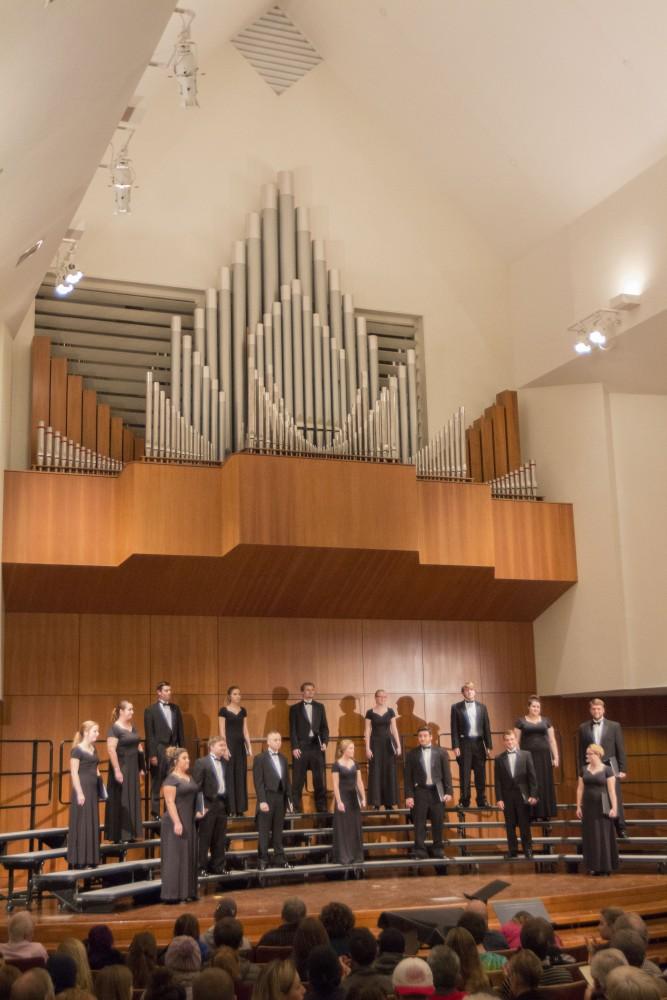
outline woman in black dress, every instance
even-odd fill
[[[538,789],[538,801],[531,809],[531,820],[547,820],[556,815],[557,811],[553,772],[553,768],[559,766],[559,758],[558,747],[553,726],[550,720],[541,714],[540,699],[535,695],[529,699],[526,714],[515,722],[515,734],[521,749],[531,753],[536,773]]]
[[[139,736],[132,722],[134,711],[132,703],[123,699],[114,708],[111,718],[112,724],[107,735],[107,746],[109,758],[108,795],[105,819],[105,832],[107,839],[117,843],[141,839],[142,833],[140,778],[144,773],[142,748]]]
[[[219,709],[219,733],[226,741],[231,757],[233,786],[230,792],[231,814],[242,815],[246,812],[248,805],[247,780],[247,757],[252,755],[251,742],[247,722],[247,711],[241,704],[241,689],[233,684],[227,690],[227,704]]]
[[[617,814],[616,781],[612,769],[603,763],[604,749],[596,744],[590,744],[586,750],[586,764],[578,780],[576,816],[582,821],[582,834],[584,867],[593,875],[608,875],[619,868],[618,852],[615,829],[613,821]]]
[[[369,762],[368,795],[370,803],[377,809],[383,804],[386,809],[391,809],[398,801],[396,766],[396,758],[400,753],[400,738],[397,727],[395,712],[387,706],[388,695],[384,689],[379,689],[375,694],[375,705],[367,711],[365,718],[365,739],[366,755]]]
[[[190,759],[186,749],[178,747],[168,747],[166,753],[172,767],[162,785],[165,809],[161,821],[161,900],[168,903],[189,902],[197,899],[197,834],[195,819],[200,819],[204,814],[196,812],[199,787],[189,774]]]
[[[360,863],[364,861],[361,810],[366,807],[366,798],[361,774],[354,761],[355,748],[352,740],[346,739],[339,744],[337,759],[332,768],[332,779],[335,805],[333,820],[333,856],[335,862],[345,865]]]
[[[89,720],[82,723],[74,737],[70,758],[71,792],[67,854],[69,868],[83,868],[96,866],[100,863],[98,792],[99,760],[94,745],[99,736],[99,727],[96,722]]]

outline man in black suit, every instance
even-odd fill
[[[193,778],[198,784],[204,800],[205,814],[198,824],[198,853],[200,874],[212,873],[221,874],[226,873],[225,858],[227,821],[229,812],[234,810],[230,794],[233,790],[229,761],[224,754],[227,748],[226,740],[218,735],[208,740],[208,754],[196,761],[193,770]]]
[[[602,698],[594,697],[589,701],[590,720],[579,726],[578,741],[579,773],[586,764],[586,748],[591,744],[597,744],[604,749],[603,763],[611,766],[616,778],[617,815],[614,821],[619,837],[625,839],[628,835],[626,831],[620,781],[626,778],[626,770],[627,762],[622,729],[620,723],[605,718],[605,704]]]
[[[149,759],[151,779],[151,813],[154,819],[160,817],[160,791],[162,783],[168,771],[167,748],[171,746],[183,746],[185,738],[182,715],[179,707],[171,702],[172,689],[169,681],[160,681],[156,688],[157,700],[144,711],[144,726],[147,754]]]
[[[302,700],[289,708],[289,721],[290,737],[293,760],[293,773],[294,807],[297,812],[302,811],[302,792],[308,769],[312,771],[316,811],[327,812],[325,766],[325,753],[329,735],[326,713],[324,705],[314,700],[315,687],[311,681],[305,681],[301,686]]]
[[[266,869],[268,862],[269,845],[273,847],[273,867],[293,867],[286,861],[283,845],[283,824],[286,811],[292,811],[292,792],[290,783],[288,763],[286,757],[280,753],[281,737],[277,731],[271,731],[267,736],[267,750],[256,756],[253,763],[253,774],[257,805],[256,819],[258,831],[258,868],[262,870]]]
[[[518,749],[516,736],[513,729],[507,729],[503,735],[505,750],[494,761],[496,804],[504,813],[509,857],[516,857],[518,853],[518,844],[515,827],[519,826],[524,853],[526,857],[533,857],[530,823],[530,806],[536,804],[538,791],[536,774],[531,753]]]
[[[406,807],[413,810],[415,845],[415,858],[427,858],[429,854],[425,844],[427,820],[430,816],[433,842],[432,857],[444,858],[443,828],[446,803],[451,802],[453,790],[448,754],[438,746],[432,745],[432,735],[428,726],[421,726],[417,734],[419,745],[408,753],[405,760],[405,777]]]
[[[486,761],[490,756],[492,741],[488,712],[486,706],[476,701],[476,693],[474,681],[466,681],[462,687],[463,701],[453,704],[451,710],[450,728],[452,745],[459,767],[460,782],[459,803],[461,807],[470,807],[470,773],[474,771],[477,807],[489,807],[485,792],[486,784],[485,773]]]

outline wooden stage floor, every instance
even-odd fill
[[[384,909],[456,906],[466,902],[462,893],[472,893],[494,878],[503,878],[511,884],[498,896],[498,900],[541,898],[552,917],[567,913],[575,915],[572,923],[590,924],[581,928],[581,938],[592,933],[592,924],[602,906],[619,905],[632,909],[644,906],[656,912],[667,911],[667,877],[656,874],[621,874],[605,879],[573,874],[512,872],[508,866],[499,865],[491,872],[441,877],[433,875],[395,877],[390,874],[357,880],[302,882],[295,879],[275,887],[226,890],[237,902],[239,919],[243,922],[247,934],[254,943],[266,929],[280,923],[280,907],[287,896],[296,895],[305,900],[309,913],[316,914],[324,904],[333,900],[346,902],[356,913],[358,925],[376,927],[378,914]],[[65,914],[58,911],[54,900],[46,900],[41,907],[33,906],[32,912],[38,926],[36,937],[48,947],[67,934],[83,938],[93,924],[106,923],[112,925],[118,945],[126,946],[137,931],[151,929],[162,944],[169,942],[174,920],[182,912],[191,912],[199,918],[202,930],[209,926],[218,902],[227,892],[205,894],[198,902],[181,906],[155,905],[120,909],[112,914]],[[2,914],[0,925],[4,927],[8,915]],[[491,924],[497,923],[490,909]]]

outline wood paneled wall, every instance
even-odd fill
[[[40,738],[54,741],[54,771],[61,741],[70,739],[79,721],[90,718],[99,721],[105,733],[112,708],[119,696],[132,699],[141,729],[144,709],[152,699],[156,682],[167,678],[184,713],[190,749],[217,729],[217,714],[230,684],[242,686],[252,737],[261,737],[274,726],[287,735],[289,703],[297,698],[300,682],[311,679],[327,709],[332,735],[361,736],[365,711],[372,705],[375,688],[386,687],[399,714],[399,729],[409,738],[424,719],[440,731],[443,745],[449,745],[449,713],[464,680],[476,680],[481,699],[488,705],[494,731],[501,731],[519,715],[536,682],[531,623],[239,618],[177,616],[46,614],[8,613],[5,630],[5,699],[1,707],[2,740]],[[588,708],[582,699],[550,699],[543,704],[559,729],[565,753],[566,797],[572,794],[573,734]],[[608,712],[627,726],[660,723],[665,716],[665,699],[619,699]],[[22,770],[30,765],[27,748],[3,742],[0,746],[2,770]],[[0,794],[3,801],[23,802],[27,778],[3,778]],[[632,749],[659,749],[660,732],[628,729]],[[54,792],[53,806],[38,810],[41,824],[65,822],[66,812]],[[17,828],[29,822],[27,808],[0,813],[3,829]],[[640,763],[648,781],[662,777],[660,758],[652,765],[643,757]],[[646,784],[636,798],[665,798]],[[332,761],[335,747],[332,740],[327,756]],[[45,750],[40,753],[40,766],[46,766]]]

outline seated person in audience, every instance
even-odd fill
[[[109,965],[124,964],[124,959],[119,950],[114,947],[114,941],[111,929],[106,925],[95,925],[90,930],[85,943],[91,970],[99,970]]]
[[[461,1000],[468,995],[458,987],[461,969],[459,957],[453,949],[446,945],[437,945],[430,950],[427,960],[432,972],[435,995],[439,997],[446,997],[450,1000]]]
[[[390,927],[383,930],[377,938],[378,952],[374,965],[375,971],[387,976],[391,976],[395,967],[405,956],[405,938],[401,931],[395,928]]]
[[[393,991],[392,978],[377,972],[374,967],[374,963],[377,956],[377,943],[375,938],[368,928],[356,928],[349,935],[350,972],[343,982],[343,986],[346,996],[355,986],[379,986],[388,997]]]
[[[57,952],[49,956],[46,965],[46,969],[53,983],[54,991],[57,994],[62,992],[63,990],[72,988],[76,986],[77,976],[77,965],[73,958],[67,955]]]
[[[612,936],[610,940],[610,947],[620,950],[625,956],[629,965],[654,976],[660,977],[662,973],[658,966],[650,960],[646,959],[647,942],[638,930],[627,928],[617,929],[618,921],[614,925]]]
[[[305,917],[301,922],[294,936],[292,949],[291,960],[294,964],[301,980],[307,980],[309,955],[314,947],[329,944],[329,937],[322,923],[318,918],[310,917]]]
[[[98,1000],[131,1000],[133,991],[132,982],[132,974],[126,966],[116,965],[109,965],[100,970],[95,979],[95,995]]]
[[[625,915],[625,911],[619,907],[605,907],[600,912],[600,921],[598,927],[598,935],[607,945],[611,937],[616,920]]]
[[[486,950],[483,943],[486,927],[486,922],[480,914],[466,909],[459,919],[457,927],[462,927],[469,931],[476,945],[482,967],[486,971],[499,969],[506,964],[507,960],[504,956]]]
[[[168,947],[165,956],[165,968],[170,970],[175,981],[184,987],[188,996],[190,996],[192,984],[196,974],[202,969],[201,953],[197,942],[187,934],[173,938]]]
[[[583,1000],[606,1000],[606,982],[608,974],[615,968],[628,965],[627,960],[621,951],[610,946],[602,949],[593,956],[590,965],[590,973],[594,983],[588,986]]]
[[[77,976],[75,985],[78,989],[89,993],[93,993],[93,987],[92,976],[84,943],[80,939],[72,937],[66,937],[58,944],[57,953],[68,955],[74,960],[77,968]]]
[[[539,987],[569,983],[573,980],[567,967],[561,964],[554,964],[552,951],[555,945],[553,928],[546,919],[538,917],[532,917],[523,924],[520,937],[522,949],[530,950],[539,958],[543,969]]]
[[[399,962],[392,975],[391,982],[391,989],[395,996],[405,1000],[412,998],[421,998],[434,995],[433,975],[430,967],[427,962],[422,959],[414,957],[408,957]]]
[[[228,973],[218,968],[206,968],[195,977],[192,986],[192,1000],[234,1000],[235,996],[234,984]]]
[[[339,956],[344,955],[349,955],[349,936],[355,925],[355,917],[350,907],[343,903],[334,901],[325,905],[320,912],[320,919],[329,937],[329,943]]]
[[[609,973],[607,979],[607,997],[611,1000],[661,1000],[661,995],[658,978],[636,968],[618,967]]]
[[[233,918],[237,918],[237,906],[236,902],[232,897],[226,896],[218,904],[214,914],[214,922],[208,930],[203,934],[203,940],[211,954],[215,949],[214,938],[213,935],[216,922],[227,917]],[[250,941],[244,934],[239,951],[244,952],[249,951],[253,948]]]
[[[9,918],[7,929],[8,940],[6,944],[0,944],[0,954],[8,963],[15,959],[25,960],[34,959],[42,959],[45,964],[48,957],[47,951],[42,944],[33,940],[35,926],[31,915],[26,911],[20,911]]]
[[[222,946],[215,951],[210,963],[212,967],[214,967],[226,972],[230,977],[235,985],[240,983],[240,956],[236,951],[227,946]]]
[[[292,961],[287,959],[285,960],[275,960],[263,966],[253,992],[253,1000],[302,1000],[305,992],[298,973]]]
[[[128,949],[126,963],[132,974],[134,988],[143,990],[147,987],[153,973],[157,966],[157,944],[154,934],[148,930],[135,934]]]
[[[51,979],[45,969],[34,968],[20,975],[13,983],[10,994],[11,1000],[54,1000],[55,995]]]
[[[638,913],[632,912],[624,912],[614,921],[612,932],[612,937],[617,931],[628,930],[634,930],[640,935],[647,950],[649,941],[648,928],[645,921]],[[642,971],[659,976],[663,974],[657,964],[653,962],[649,959],[645,958],[641,966]]]
[[[491,930],[488,926],[488,908],[486,903],[482,900],[475,898],[469,901],[466,908],[466,912],[471,912],[479,915],[483,918],[485,925],[485,932],[483,942],[486,951],[491,951],[508,949],[510,946],[505,936],[501,931]]]
[[[173,937],[184,936],[188,936],[194,939],[200,948],[202,965],[207,962],[209,955],[209,948],[200,936],[200,927],[198,919],[192,913],[184,913],[177,918],[174,925],[173,933]]]
[[[490,992],[490,982],[486,973],[482,967],[479,954],[473,938],[469,931],[462,927],[451,928],[446,937],[445,944],[455,951],[459,959],[461,967],[460,976],[460,987],[465,993]]]
[[[306,916],[307,912],[305,903],[299,897],[288,897],[283,904],[281,913],[282,925],[266,932],[258,941],[258,946],[285,947],[292,946],[295,934],[301,922]]]
[[[506,947],[513,949],[517,949],[521,947],[520,935],[522,927],[526,920],[531,919],[532,914],[525,910],[520,910],[515,913],[511,920],[501,926],[502,933],[505,938],[507,943]]]
[[[304,1000],[343,1000],[345,993],[341,985],[343,974],[341,961],[334,950],[328,945],[318,945],[312,949],[308,959],[307,970],[307,977],[309,988],[305,995]]]
[[[539,1000],[540,996],[539,988],[543,971],[542,961],[529,949],[523,949],[512,956],[508,964],[507,974],[510,996],[515,1000]]]
[[[2,962],[0,965],[0,1000],[9,1000],[12,987],[15,980],[19,978],[21,974],[20,970],[15,966]]]
[[[235,952],[239,959],[239,978],[241,982],[256,982],[261,968],[256,964],[251,962],[246,958],[240,955],[241,946],[243,939],[243,926],[240,921],[235,918],[228,917],[217,921],[214,930],[214,945],[216,949],[227,946]]]
[[[185,987],[176,981],[172,973],[169,969],[158,967],[153,974],[151,981],[141,1000],[187,1000]]]

